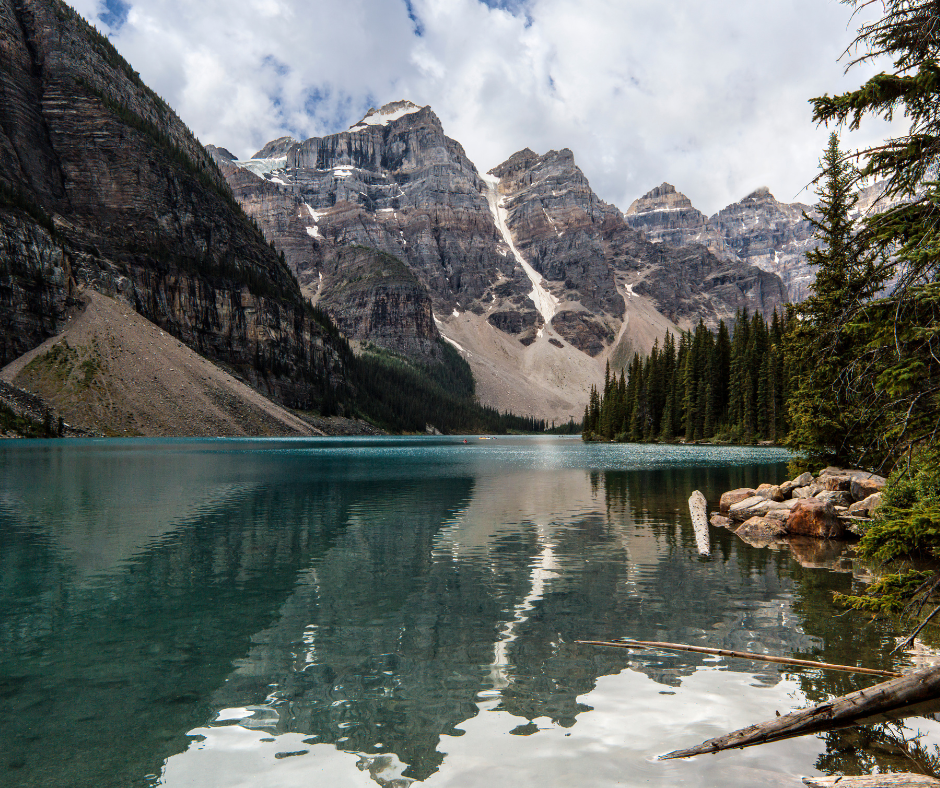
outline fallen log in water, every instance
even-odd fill
[[[886,677],[902,677],[900,673],[875,669],[769,655],[665,642],[628,640],[619,641],[575,641],[580,644],[620,648],[643,649],[659,649],[674,650],[775,663],[794,666],[818,668]]]
[[[746,747],[871,722],[897,718],[899,710],[914,714],[936,709],[936,702],[940,695],[940,668],[927,668],[803,710],[798,711],[712,739],[690,749],[676,751],[660,756],[660,760],[677,759],[729,749]]]
[[[940,781],[931,777],[920,774],[908,773],[889,773],[858,776],[842,776],[803,778],[803,783],[810,788],[940,788]]]
[[[701,555],[706,556],[710,555],[710,540],[708,527],[707,508],[707,501],[705,497],[699,490],[695,490],[692,494],[689,500],[689,504],[691,517],[698,550]]]

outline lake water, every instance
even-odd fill
[[[629,638],[673,641],[885,668],[906,666],[908,656],[889,656],[897,635],[886,625],[833,609],[830,593],[859,587],[848,557],[812,544],[797,551],[750,547],[726,531],[711,529],[712,555],[699,556],[686,501],[699,488],[714,506],[724,489],[785,479],[785,453],[772,449],[604,445],[563,438],[390,438],[330,440],[178,440],[2,442],[0,455],[0,786],[86,788],[167,786],[295,788],[317,786],[464,788],[595,786],[798,786],[802,775],[898,767],[877,731],[829,734],[679,762],[658,762],[655,756],[874,682],[864,677],[679,653],[622,651],[577,645],[575,640]],[[926,745],[940,742],[937,722],[918,720]]]

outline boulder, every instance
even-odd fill
[[[774,485],[767,483],[763,483],[757,487],[755,493],[763,495],[768,498]]]
[[[880,493],[883,489],[886,483],[886,478],[873,474],[867,474],[853,477],[850,488],[851,494],[855,501],[861,501],[876,493]]]
[[[777,502],[782,502],[786,500],[788,496],[784,496],[779,485],[771,487],[769,492],[769,496],[770,500]]]
[[[850,515],[872,515],[881,503],[882,495],[880,492],[876,492],[861,500],[854,503],[849,506],[848,511]]]
[[[805,486],[803,487],[797,488],[792,491],[792,499],[803,499],[812,497],[812,491],[810,486]]]
[[[771,511],[780,510],[788,513],[791,507],[795,505],[795,501],[776,502],[758,495],[745,499],[732,506],[728,515],[733,521],[741,523],[753,516],[767,516]]]
[[[853,477],[849,475],[825,475],[821,474],[817,483],[821,486],[823,490],[830,491],[841,491],[850,492]]]
[[[751,488],[740,488],[726,492],[721,496],[719,507],[720,514],[727,515],[731,506],[756,494],[755,490]]]
[[[709,521],[711,525],[715,527],[728,528],[733,527],[733,521],[729,518],[713,512]]]
[[[798,488],[809,486],[814,480],[811,473],[805,472],[793,480],[787,481],[780,485],[780,490],[785,499],[793,496],[794,491]]]
[[[827,501],[814,498],[798,500],[792,509],[787,521],[787,530],[789,534],[807,536],[826,539],[843,538],[845,533],[845,526],[837,517],[832,504]]]
[[[849,507],[854,501],[850,492],[838,490],[840,491],[824,491],[817,493],[814,497],[814,499],[827,501],[831,503],[835,506]]]
[[[780,520],[755,516],[747,520],[734,531],[737,535],[750,542],[770,542],[785,537],[787,533],[786,527]]]

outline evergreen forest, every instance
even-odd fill
[[[761,314],[737,313],[730,333],[723,320],[714,334],[700,321],[694,332],[681,332],[677,338],[668,332],[661,349],[657,340],[649,356],[642,358],[635,353],[626,373],[612,375],[608,364],[602,391],[592,388],[583,421],[584,440],[646,441],[709,440],[750,443],[760,440],[777,442],[787,434],[790,424],[786,406],[790,393],[786,346],[787,323],[774,312],[769,323]]]

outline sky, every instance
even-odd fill
[[[150,87],[166,99],[204,144],[215,143],[246,159],[270,140],[288,134],[300,140],[345,130],[373,107],[404,98],[433,108],[448,135],[460,142],[481,173],[528,146],[538,153],[568,147],[599,197],[626,210],[633,200],[665,181],[672,184],[708,215],[765,185],[782,202],[815,202],[811,186],[829,131],[813,125],[810,97],[852,89],[886,65],[853,67],[846,75],[843,54],[858,26],[851,7],[834,0],[794,0],[772,3],[747,0],[316,0],[72,0],[77,11],[104,32]],[[876,119],[842,138],[844,149],[865,146],[902,131],[902,118],[891,128]]]

